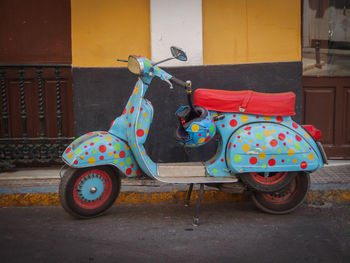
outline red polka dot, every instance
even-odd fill
[[[131,168],[129,168],[126,170],[126,174],[129,175],[130,175],[132,171]]]
[[[136,133],[138,135],[136,136],[142,137],[144,135],[144,131],[142,129],[138,129]]]
[[[264,126],[261,128],[265,129],[267,127]]]
[[[251,132],[248,132],[248,135],[251,135]]]
[[[131,123],[129,123],[129,127],[131,127]]]
[[[120,158],[124,158],[126,154],[124,153],[126,152],[122,151],[119,153],[119,156]]]
[[[85,155],[88,155],[88,152],[85,152]]]
[[[236,114],[233,114],[233,117],[236,117]]]
[[[281,133],[278,135],[278,139],[282,141],[287,137],[282,133]]]
[[[131,110],[130,108],[130,113],[133,113],[134,111],[134,106],[132,106]]]
[[[123,111],[122,115],[124,115],[126,112],[126,107]]]
[[[251,130],[251,127],[249,126],[247,127],[245,127],[244,130],[249,131]]]
[[[136,172],[137,176],[141,175],[140,174],[140,169],[137,169]]]
[[[106,152],[106,148],[107,149],[105,145],[101,145],[99,148],[99,151],[102,153]]]
[[[299,127],[294,121],[292,124],[293,128],[297,129]]]
[[[285,162],[282,158],[281,162],[284,163]]]
[[[237,121],[234,119],[233,118],[230,122],[230,126],[232,127],[236,127],[237,125]]]
[[[276,147],[278,144],[277,140],[274,139],[270,141],[270,145],[273,147]]]
[[[220,161],[223,162],[224,162],[224,159],[222,157]]]
[[[141,107],[140,110],[141,111],[144,109]]]
[[[233,148],[236,148],[236,145],[234,143]]]
[[[75,159],[74,164],[77,165],[78,163],[77,159],[76,161]]]
[[[115,121],[113,121],[110,126],[110,128],[114,125]]]
[[[71,151],[71,147],[68,147],[65,152],[66,154],[70,152]]]
[[[104,160],[104,156],[100,156],[99,158],[100,160]]]
[[[277,162],[273,159],[270,159],[268,162],[269,166],[274,166],[276,163]]]
[[[135,167],[134,166],[134,164],[131,164],[131,168]]]
[[[240,136],[237,136],[238,139],[240,139]]]
[[[279,116],[276,118],[277,122],[281,123],[282,121],[283,123],[283,117]]]
[[[94,144],[95,143],[90,143],[90,146],[93,146]]]
[[[259,147],[259,144],[256,144],[257,147]]]
[[[297,141],[301,141],[301,137],[298,135],[295,136],[295,137]]]
[[[115,154],[116,154],[116,151],[112,152]]]
[[[198,136],[201,136],[201,133],[199,133]]]
[[[106,132],[101,132],[101,134],[105,135],[109,134]]]
[[[251,157],[249,161],[250,161],[250,163],[254,165],[255,164],[257,163],[257,158],[255,157]]]
[[[307,164],[304,160],[300,165],[301,169],[306,169],[307,168]]]
[[[286,133],[287,134],[289,134],[288,130]]]
[[[209,136],[205,138],[205,142],[209,141],[211,138],[210,136]]]
[[[86,144],[84,147],[85,148],[87,148]]]
[[[223,129],[225,126],[223,123],[222,125]]]
[[[231,143],[232,144],[230,141],[228,149],[232,148],[231,147]]]
[[[286,146],[286,143],[283,143],[284,146]]]

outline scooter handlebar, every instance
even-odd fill
[[[185,88],[186,88],[186,82],[183,81],[175,77],[172,77],[170,80],[171,83],[176,84]]]

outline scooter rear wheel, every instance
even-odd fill
[[[278,191],[282,189],[288,185],[292,182],[297,173],[298,172],[271,172],[266,175],[266,177],[264,173],[251,172],[249,173],[240,174],[240,178],[244,184],[245,184],[250,188],[256,191],[270,193]]]
[[[62,207],[71,215],[78,218],[86,218],[95,217],[106,211],[114,202],[119,195],[121,182],[119,174],[113,169],[107,166],[99,166],[97,167],[91,167],[79,169],[68,168],[64,174],[59,186],[59,194]]]
[[[303,202],[306,198],[310,183],[310,178],[309,173],[299,172],[288,186],[281,190],[271,193],[253,192],[252,198],[256,206],[261,210],[268,213],[273,214],[286,214],[291,212],[298,208]]]

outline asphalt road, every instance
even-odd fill
[[[281,216],[274,216],[258,212],[250,202],[243,203],[203,204],[201,212],[200,227],[191,226],[194,207],[186,208],[181,205],[130,205],[114,206],[102,217],[86,220],[76,220],[67,215],[61,207],[38,207],[0,208],[0,262],[7,262],[241,262],[350,262],[350,205],[335,205],[309,206],[305,205],[292,214]]]

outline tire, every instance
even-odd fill
[[[267,177],[262,173],[251,172],[249,173],[240,174],[240,178],[244,184],[248,186],[251,190],[262,192],[269,193],[278,191],[284,188],[290,184],[293,180],[297,174],[297,172],[273,172],[269,173]]]
[[[97,167],[91,167],[78,169],[68,168],[62,178],[59,187],[59,195],[62,207],[71,215],[78,218],[89,218],[98,216],[104,212],[114,203],[120,192],[121,182],[119,174],[113,168],[106,166],[99,166]]]
[[[273,193],[254,192],[252,196],[253,201],[258,208],[263,211],[272,214],[286,214],[291,212],[298,208],[302,204],[306,197],[310,184],[310,177],[308,173],[300,172],[295,176],[293,181],[288,186],[281,190]]]

